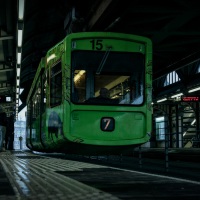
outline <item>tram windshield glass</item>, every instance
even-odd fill
[[[145,57],[143,53],[128,52],[120,52],[110,51],[109,53],[104,51],[72,51],[72,75],[73,79],[72,84],[72,100],[74,103],[89,104],[111,104],[142,105],[144,98]],[[102,90],[101,88],[107,89],[109,96],[106,98],[99,98],[102,96],[100,94]]]

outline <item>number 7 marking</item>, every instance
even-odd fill
[[[106,119],[105,117],[104,121],[106,124],[104,128],[105,131],[108,127],[111,121],[112,120],[108,118]]]

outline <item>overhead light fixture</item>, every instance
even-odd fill
[[[170,97],[173,98],[178,97],[183,95],[183,93],[181,93],[177,94]]]
[[[17,67],[17,77],[21,76],[20,75],[20,67]]]
[[[19,87],[19,79],[17,79],[17,87]]]
[[[164,99],[157,100],[157,103],[162,102],[167,100],[167,98],[162,98]]]
[[[19,0],[19,4],[18,7],[19,5],[18,10],[18,18],[19,20],[23,20],[24,16],[24,0]]]
[[[194,119],[191,124],[191,125],[195,125],[194,124],[196,121],[196,119]]]
[[[11,102],[12,100],[10,96],[7,96],[6,98],[6,102]]]
[[[17,54],[17,64],[21,64],[21,53],[19,51]]]
[[[190,93],[200,90],[200,87],[198,87],[193,89],[192,89],[187,92]]]
[[[20,88],[16,86],[16,93],[19,93]]]
[[[19,29],[18,32],[18,47],[21,47],[22,45],[22,39],[23,33],[22,35],[23,32],[24,31]]]

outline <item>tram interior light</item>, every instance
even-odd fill
[[[85,70],[81,70],[74,78],[74,82],[77,82],[85,72]]]

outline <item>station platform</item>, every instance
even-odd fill
[[[87,199],[96,200],[108,200],[123,199],[150,200],[176,198],[176,200],[193,199],[197,200],[200,199],[200,179],[196,176],[185,177],[171,176],[171,174],[166,174],[158,173],[146,170],[155,167],[160,168],[161,161],[158,159],[154,159],[154,163],[148,158],[143,159],[142,168],[138,163],[138,158],[132,158],[124,157],[120,160],[115,156],[107,158],[101,157],[97,160],[93,158],[82,157],[82,159],[72,159],[65,155],[59,155],[53,154],[49,158],[46,154],[34,153],[27,151],[8,151],[0,152],[0,199],[35,199],[39,200],[50,199],[66,199],[83,200]],[[182,169],[184,174],[189,167],[190,173],[198,173],[199,175],[200,166],[193,163],[179,161],[174,161],[169,164],[172,167],[174,163],[178,162],[178,165],[184,165]],[[196,170],[193,172],[191,166]]]

